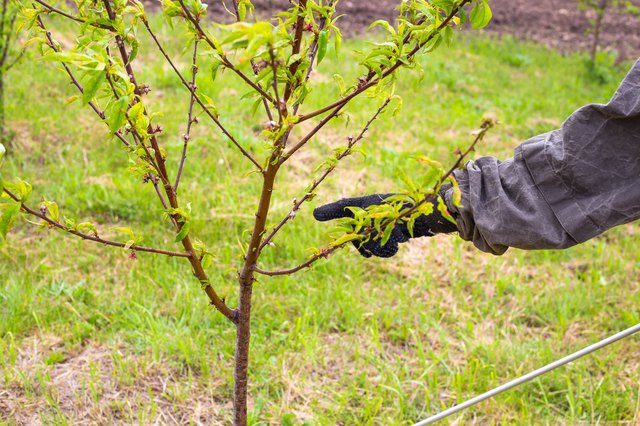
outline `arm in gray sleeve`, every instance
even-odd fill
[[[500,255],[510,247],[526,249],[541,249],[564,248],[583,242],[611,228],[640,218],[640,59],[632,68],[608,104],[593,104],[580,108],[567,119],[560,129],[531,138],[515,149],[513,158],[502,162],[492,157],[483,157],[467,163],[464,169],[454,172],[462,192],[462,207],[451,205],[449,192],[444,196],[449,208],[456,217],[459,233],[463,239],[472,241],[481,250]]]

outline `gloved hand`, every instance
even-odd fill
[[[372,205],[384,203],[384,199],[395,194],[374,194],[368,196],[344,199],[316,208],[313,213],[315,219],[319,221],[326,221],[340,218],[353,217],[353,213],[346,207],[358,207],[364,209]],[[403,243],[412,238],[404,222],[398,222],[385,245],[380,245],[380,240],[375,234],[364,242],[356,240],[353,243],[363,257],[368,258],[374,256],[386,258],[395,255],[398,250],[398,244]],[[448,220],[434,207],[433,214],[419,216],[415,221],[413,229],[413,238],[428,236],[432,236],[438,233],[449,233],[457,231],[456,225]],[[437,206],[437,198],[433,195],[428,201]]]

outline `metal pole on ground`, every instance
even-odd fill
[[[444,411],[417,423],[413,426],[422,426],[432,424],[478,403],[549,372],[557,368],[587,355],[608,345],[640,331],[640,324],[636,325],[574,353],[500,386]]]

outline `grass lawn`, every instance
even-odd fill
[[[255,425],[409,425],[640,321],[640,226],[633,224],[611,230],[604,235],[570,250],[530,252],[511,250],[499,258],[479,252],[458,237],[446,236],[411,241],[392,259],[363,259],[350,247],[296,276],[260,279],[255,288],[250,374],[251,422]],[[186,261],[139,253],[136,261],[125,253],[21,222],[0,249],[0,424],[226,424],[230,423],[234,328],[209,306]],[[327,227],[313,221],[311,207],[346,196],[393,191],[403,187],[396,171],[417,172],[416,153],[451,164],[454,148],[467,145],[483,114],[493,112],[501,121],[474,154],[507,158],[518,143],[534,135],[557,128],[573,110],[589,102],[607,102],[629,65],[609,70],[602,82],[588,76],[583,55],[567,55],[507,38],[499,40],[480,34],[464,34],[453,47],[441,49],[423,61],[424,73],[405,69],[396,86],[404,101],[400,115],[385,114],[375,124],[362,145],[367,157],[351,155],[267,250],[261,265],[267,268],[295,266],[308,256],[307,249],[328,242]],[[34,203],[44,196],[59,203],[63,214],[96,222],[103,234],[126,241],[111,228],[127,225],[145,237],[144,244],[177,250],[151,185],[143,185],[129,174],[127,156],[87,107],[64,101],[75,93],[57,64],[28,59],[7,77],[8,120],[16,135],[2,172],[5,177],[20,176],[34,186]],[[640,424],[640,339],[630,338],[451,418],[451,424]],[[235,275],[257,202],[258,175],[248,173],[251,167],[202,116],[194,131],[181,188],[183,203],[190,202],[194,219],[192,232],[214,249],[216,257],[209,271],[215,288],[235,306]],[[338,121],[295,157],[277,183],[272,221],[277,223],[314,178],[317,165],[363,125],[379,104],[365,98],[347,108],[349,118]],[[189,96],[154,50],[140,51],[137,62],[138,79],[151,87],[150,104],[165,130],[163,140],[176,173]],[[221,118],[244,145],[262,159],[267,151],[259,132],[263,117],[250,114],[251,102],[239,99],[246,90],[231,74],[212,84],[209,70],[203,66],[198,86],[216,100]],[[335,72],[351,83],[362,71],[353,52],[366,41],[350,40],[337,59],[330,53],[313,77],[320,85],[303,109],[324,105],[338,96]],[[166,30],[161,33],[183,70],[189,68],[189,52],[182,51]],[[70,31],[57,30],[53,33],[64,45]]]

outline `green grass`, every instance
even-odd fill
[[[634,224],[610,230],[606,235],[565,251],[527,252],[512,249],[499,258],[484,254],[458,238],[444,236],[410,242],[393,259],[364,259],[348,248],[296,276],[262,279],[256,284],[250,374],[251,424],[368,425],[406,425],[498,385],[640,321],[639,226]],[[229,423],[234,331],[225,319],[211,309],[185,261],[142,254],[133,262],[120,250],[102,247],[22,222],[0,249],[0,421],[7,424],[158,423],[225,424]],[[584,55],[567,55],[510,39],[464,35],[456,45],[424,59],[424,73],[404,71],[396,90],[404,99],[403,111],[395,117],[388,113],[375,123],[363,145],[367,157],[348,157],[311,204],[317,205],[345,196],[394,191],[402,186],[394,173],[401,168],[410,175],[419,166],[411,157],[420,153],[450,164],[456,146],[465,146],[484,113],[493,112],[501,122],[474,154],[508,157],[519,141],[557,127],[573,110],[589,102],[606,102],[626,68],[610,70],[611,82],[596,82],[587,74]],[[22,177],[33,184],[35,193],[57,201],[65,214],[95,221],[107,236],[111,227],[127,225],[145,236],[144,244],[176,248],[152,189],[128,175],[126,155],[115,142],[107,142],[105,126],[80,104],[63,105],[74,90],[55,65],[27,59],[8,79],[9,122],[16,135],[2,174]],[[639,340],[633,337],[451,418],[454,424],[636,424],[640,421]],[[259,182],[247,163],[203,117],[196,127],[181,188],[183,203],[191,202],[196,233],[217,255],[209,272],[215,288],[235,306],[235,267],[239,267],[240,245],[252,223]],[[348,108],[350,119],[336,123],[298,155],[277,183],[272,220],[286,215],[292,199],[301,197],[323,157],[357,131],[378,106],[366,98]],[[139,80],[150,85],[152,110],[163,112],[164,139],[175,174],[186,117],[187,95],[154,51],[141,51],[144,67],[138,64]],[[247,90],[225,73],[225,84],[212,84],[204,67],[198,86],[217,99],[222,120],[258,157],[267,152],[254,125],[264,120],[247,112],[251,103],[237,99]],[[266,252],[261,264],[267,268],[293,266],[306,258],[306,249],[327,243],[326,227],[313,222],[309,204]],[[332,75],[339,71],[348,83],[361,73],[350,52],[365,41],[349,41],[338,60],[328,56],[315,78],[320,84],[303,110],[326,104],[338,95]],[[183,69],[187,68],[189,54],[171,45]]]

